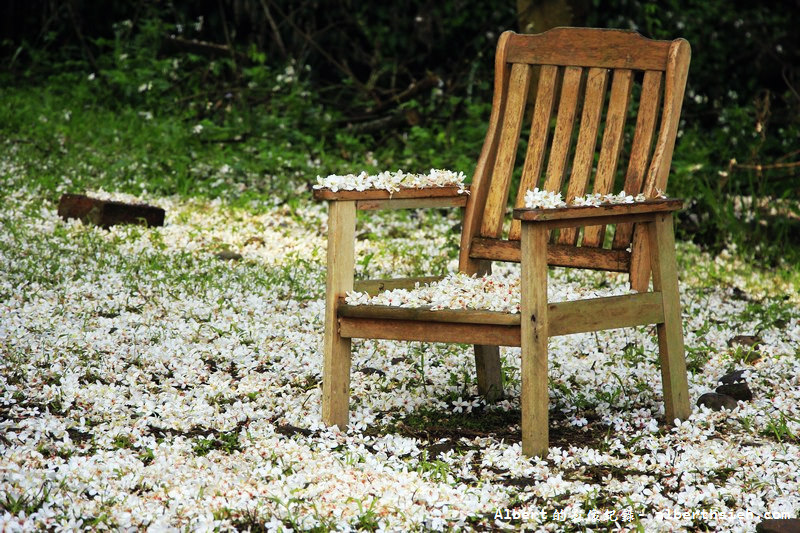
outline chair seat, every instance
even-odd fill
[[[345,303],[351,306],[369,305],[376,306],[425,309],[432,312],[446,310],[468,310],[490,312],[501,314],[518,314],[520,307],[520,283],[519,272],[510,272],[474,277],[459,273],[447,275],[442,279],[420,284],[410,289],[401,288],[382,291],[372,297],[365,292],[350,291],[345,299]],[[584,279],[580,282],[561,279],[561,276],[550,274],[548,282],[548,302],[564,302],[637,293],[628,288],[622,280],[618,283],[604,281],[600,287],[587,286]]]
[[[387,290],[373,296],[363,293],[352,292],[342,299],[338,308],[340,334],[347,338],[371,338],[433,342],[454,342],[478,344],[492,342],[498,345],[520,346],[519,277],[495,275],[472,277],[461,274],[451,274],[443,279],[408,289]],[[552,336],[657,323],[664,321],[660,292],[637,293],[620,284],[599,288],[587,288],[574,281],[559,280],[548,284],[548,300],[558,300],[548,304]]]

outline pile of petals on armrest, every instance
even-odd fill
[[[405,188],[452,187],[459,187],[458,193],[469,194],[469,189],[464,182],[466,177],[463,173],[440,169],[432,169],[426,174],[404,173],[401,169],[395,172],[385,171],[375,175],[370,175],[363,171],[359,174],[337,175],[330,175],[324,178],[317,176],[317,183],[313,188],[318,189],[328,189],[334,192],[341,190],[354,191],[362,191],[374,189],[396,192]]]
[[[643,192],[635,196],[627,194],[624,190],[617,194],[611,194],[589,193],[584,196],[576,197],[568,204],[563,200],[560,192],[556,193],[535,188],[526,192],[525,197],[525,207],[529,209],[541,209],[562,208],[570,206],[596,206],[612,204],[629,204],[637,202],[643,202],[648,199]],[[658,190],[658,197],[665,198],[665,196]]]

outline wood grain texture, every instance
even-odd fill
[[[478,387],[478,393],[483,396],[487,402],[494,402],[503,398],[503,376],[500,355],[500,347],[496,345],[485,345],[477,344],[473,346],[474,357],[476,368],[476,379]],[[481,276],[492,274],[492,265],[491,261],[481,261],[480,268],[475,274]]]
[[[630,268],[630,254],[625,250],[608,250],[596,248],[579,248],[567,245],[551,245],[547,249],[547,261],[549,265],[554,266],[572,267],[620,272],[628,272]],[[501,239],[474,238],[471,252],[475,259],[482,259],[499,260],[511,262],[521,262],[520,242]]]
[[[514,210],[513,216],[522,220],[533,221],[550,221],[583,218],[598,218],[646,213],[670,212],[681,209],[683,205],[683,199],[666,198],[668,199],[657,199],[627,204],[609,204],[597,206],[572,206],[563,208],[543,209],[531,209],[523,208]]]
[[[520,135],[527,97],[529,91],[531,76],[531,66],[523,64],[513,64],[511,68],[507,101],[494,169],[481,224],[481,236],[497,237],[501,234],[513,169],[515,164],[520,141]]]
[[[497,340],[499,345],[520,346],[519,328],[522,314],[500,313],[482,310],[431,310],[427,308],[405,308],[389,306],[353,306],[341,305],[339,323],[347,325],[340,335],[355,338],[373,338],[414,341],[467,343],[476,338]],[[575,301],[548,303],[547,308],[549,319],[549,337],[659,323],[664,321],[664,313],[660,291],[607,297],[593,298]],[[467,337],[463,340],[447,341],[475,326],[478,336]],[[393,332],[388,334],[381,331],[380,324],[391,324]],[[436,331],[427,335],[420,332],[426,328]],[[403,336],[403,327],[409,327],[407,335]],[[359,325],[369,325],[367,329],[359,329]]]
[[[316,200],[336,201],[363,200],[383,200],[417,198],[441,198],[445,197],[462,198],[466,200],[468,194],[462,194],[458,192],[459,188],[454,186],[441,187],[401,188],[399,191],[391,192],[384,190],[373,189],[362,191],[339,190],[335,192],[329,189],[315,189],[312,194]]]
[[[339,317],[419,321],[433,323],[485,324],[492,325],[519,326],[519,315],[510,313],[484,310],[464,309],[448,309],[432,310],[428,307],[408,307],[377,305],[354,305],[340,304],[339,311]]]
[[[582,196],[586,193],[589,177],[593,167],[598,135],[599,126],[604,104],[608,74],[608,70],[601,68],[591,68],[587,75],[586,88],[580,128],[576,146],[576,150],[566,196],[566,202],[570,203],[575,197]],[[575,245],[577,241],[577,230],[573,228],[566,228],[559,234],[558,243]]]
[[[578,65],[586,67],[617,68],[640,70],[665,70],[667,65],[666,58],[671,42],[646,39],[637,33],[631,31],[589,28],[555,28],[539,34],[525,35],[512,33],[508,40],[507,61],[547,65]]]
[[[611,191],[618,165],[619,154],[622,144],[632,82],[632,70],[619,69],[614,71],[609,103],[606,117],[602,143],[593,188],[593,193],[607,194]],[[605,225],[585,227],[581,246],[602,246],[605,233]]]
[[[354,282],[354,290],[360,292],[365,292],[371,296],[373,296],[385,291],[397,289],[413,289],[417,283],[421,286],[441,280],[445,276],[421,276],[423,277],[399,278],[385,279],[359,280]]]
[[[546,457],[549,445],[548,345],[549,329],[547,298],[547,274],[548,268],[546,257],[548,234],[546,228],[532,224],[523,224],[520,243],[522,256],[521,266],[520,325],[521,359],[521,414],[522,450],[524,455]]]
[[[651,196],[659,189],[665,192],[680,118],[691,53],[689,43],[681,38],[671,43],[665,77],[665,85],[664,104],[660,129],[649,172],[644,187],[644,192]]]
[[[550,336],[555,336],[652,324],[656,324],[664,321],[664,314],[661,304],[661,294],[650,292],[608,297],[596,298],[549,304],[548,309]]]
[[[570,151],[573,130],[583,69],[570,66],[565,68],[557,115],[556,124],[550,151],[543,189],[552,192],[559,192],[563,182],[567,159]]]
[[[476,378],[478,389],[478,393],[488,402],[495,402],[503,398],[504,393],[503,388],[503,376],[500,355],[499,346],[495,345],[484,345],[476,344],[474,347],[474,355],[476,366]]]
[[[660,101],[662,73],[657,71],[648,71],[644,74],[635,130],[631,148],[631,153],[623,189],[630,194],[636,194],[641,193],[646,172],[658,115],[658,108]],[[612,248],[623,249],[630,245],[634,226],[630,224],[621,224],[616,227]]]
[[[542,170],[549,134],[551,117],[555,99],[555,90],[557,85],[558,67],[550,65],[541,66],[540,75],[528,144],[515,206],[524,207],[524,198],[526,191],[537,187]],[[520,233],[520,222],[512,221],[509,235],[509,239],[518,240]]]
[[[362,318],[341,317],[339,320],[340,334],[344,337],[412,341],[504,346],[519,346],[519,326],[436,322]]]
[[[505,97],[507,93],[511,69],[509,64],[506,60],[508,41],[513,32],[509,31],[502,33],[498,41],[495,57],[495,71],[493,101],[487,132],[473,176],[470,199],[465,209],[461,235],[459,259],[459,271],[469,274],[477,273],[481,267],[480,262],[472,259],[469,252],[472,240],[478,233],[480,229],[489,188],[491,184],[491,174],[496,157],[497,147],[499,143],[500,119],[505,113]]]
[[[659,190],[666,191],[668,179],[681,111],[691,55],[689,43],[682,38],[671,42],[668,55],[667,68],[664,77],[664,103],[658,137],[642,191],[649,197],[655,196]],[[642,232],[635,232],[632,244],[632,256],[631,286],[638,290],[645,288],[650,277],[650,265],[648,249]]]
[[[404,209],[431,208],[464,207],[468,200],[466,194],[456,197],[413,198],[401,199],[377,200],[363,200],[357,201],[357,210],[381,210]]]
[[[686,420],[691,413],[689,398],[678,284],[672,215],[659,215],[654,222],[648,225],[654,290],[661,292],[664,318],[663,323],[657,325],[658,340],[665,405],[665,418],[670,425],[675,419]]]
[[[349,416],[350,378],[351,356],[351,340],[339,335],[337,317],[340,298],[353,289],[356,209],[354,201],[329,202],[325,317],[324,318],[322,418],[325,424],[338,426],[342,431],[347,427]]]
[[[651,275],[649,243],[648,230],[642,225],[634,225],[631,245],[630,278],[630,288],[639,292],[644,292],[648,290]]]

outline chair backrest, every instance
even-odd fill
[[[631,31],[582,28],[556,28],[540,34],[523,35],[505,31],[497,43],[493,105],[487,134],[473,177],[472,192],[466,208],[462,234],[460,268],[469,273],[478,271],[481,259],[519,261],[519,220],[505,224],[509,194],[515,169],[521,172],[515,207],[523,207],[525,191],[534,187],[561,193],[567,201],[590,192],[605,194],[622,190],[634,195],[644,192],[649,198],[666,189],[690,59],[690,46],[686,40],[654,41]],[[631,272],[633,281],[638,269],[638,286],[649,280],[649,263],[645,258],[647,251],[636,239],[631,225],[619,224],[607,239],[604,226],[565,229],[553,234],[547,260],[554,265]],[[526,117],[530,97],[534,99],[529,121]],[[636,125],[632,135],[625,127],[626,121]],[[539,77],[535,91],[531,90],[532,81]]]

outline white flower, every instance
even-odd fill
[[[609,193],[610,194],[588,193],[583,196],[576,196],[568,204],[562,201],[561,192],[557,193],[539,190],[538,187],[526,192],[525,197],[525,207],[531,209],[541,209],[560,208],[570,206],[578,207],[581,206],[598,206],[612,204],[629,204],[647,201],[647,197],[644,193],[640,193],[635,196],[626,193],[624,190],[617,194]],[[660,198],[666,198],[659,189],[658,194]]]
[[[334,192],[341,190],[349,190],[362,191],[375,189],[396,192],[404,188],[442,187],[457,186],[459,194],[469,194],[469,189],[465,182],[466,176],[461,172],[437,169],[432,169],[426,174],[407,174],[402,169],[395,172],[383,171],[375,175],[371,175],[364,171],[358,174],[338,175],[333,174],[326,177],[317,176],[314,189],[329,189]]]
[[[535,188],[533,190],[529,190],[525,195],[525,207],[531,209],[542,209],[566,207],[567,203],[563,202],[560,192],[556,193]]]

